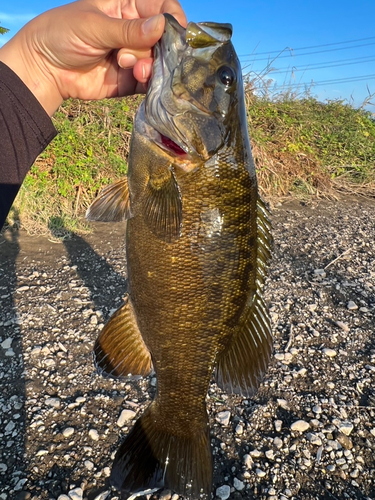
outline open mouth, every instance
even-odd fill
[[[164,147],[173,153],[178,156],[182,156],[186,155],[186,153],[181,147],[168,137],[162,134],[161,135],[161,142]]]

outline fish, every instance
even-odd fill
[[[105,188],[87,211],[87,219],[98,221],[126,221],[126,254],[128,289],[123,305],[115,312],[101,332],[94,346],[94,359],[99,372],[107,376],[147,376],[154,370],[157,380],[156,397],[136,422],[116,453],[110,477],[112,486],[123,493],[134,494],[142,491],[167,488],[187,498],[208,498],[212,489],[213,465],[206,397],[213,371],[219,387],[230,393],[251,397],[256,391],[266,371],[272,351],[272,335],[269,313],[263,297],[263,287],[271,254],[271,227],[268,210],[259,193],[247,126],[243,82],[240,64],[231,40],[233,27],[229,24],[209,22],[189,23],[185,29],[170,15],[166,15],[165,32],[154,48],[153,72],[146,96],[136,113],[131,141],[127,177]]]

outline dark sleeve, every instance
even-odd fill
[[[0,62],[0,230],[4,222],[16,195],[28,171],[38,155],[42,152],[57,133],[50,118],[34,95],[9,67]]]

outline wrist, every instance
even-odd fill
[[[22,29],[19,33],[0,49],[0,60],[16,73],[17,75],[35,96],[50,117],[52,116],[62,102],[63,98],[60,93],[53,77],[49,71],[42,57],[31,50],[23,39]]]

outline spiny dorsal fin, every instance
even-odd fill
[[[252,396],[257,389],[266,370],[272,351],[272,334],[269,313],[262,297],[262,287],[265,280],[267,267],[270,259],[272,242],[271,231],[271,224],[269,218],[269,212],[263,200],[259,198],[257,204],[257,261],[256,290],[254,296],[250,295],[248,303],[242,315],[239,328],[228,348],[219,355],[217,361],[217,382],[220,387],[228,392],[242,395],[248,397]]]
[[[119,308],[111,317],[100,334],[94,346],[94,360],[99,372],[104,375],[116,377],[132,375],[138,375],[145,376],[149,374],[152,368],[151,361],[151,356],[143,340],[139,331],[131,303],[127,295],[124,305]]]
[[[128,183],[127,177],[126,177],[104,188],[88,209],[86,213],[86,218],[91,221],[112,222],[118,222],[123,221],[132,217],[130,206]]]
[[[166,241],[171,242],[179,237],[182,223],[182,204],[180,191],[176,180],[171,170],[167,170],[158,175],[154,175],[150,178],[144,194],[144,200],[142,208],[145,220],[149,228],[157,237]]]

